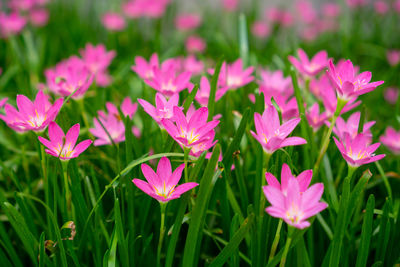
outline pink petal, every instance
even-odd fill
[[[301,192],[305,192],[307,189],[312,179],[313,171],[311,170],[305,170],[297,176],[297,179],[299,183],[300,189]]]
[[[185,183],[176,187],[174,192],[172,193],[171,197],[179,196],[188,191],[192,189],[197,186],[198,186],[198,183],[192,182],[188,182],[190,183]]]
[[[85,140],[79,143],[75,146],[74,151],[73,153],[76,158],[78,156],[87,149],[93,142],[94,141],[87,139],[89,140]]]
[[[50,122],[48,129],[48,133],[50,140],[54,145],[58,145],[59,143],[62,147],[64,144],[64,140],[65,136],[63,131],[58,124],[54,122]]]
[[[80,126],[78,122],[77,124],[73,125],[69,130],[66,135],[65,141],[65,145],[64,146],[68,147],[69,145],[71,149],[73,149],[75,145],[79,135],[80,130]]]
[[[269,173],[265,173],[265,177],[268,184],[270,186],[274,187],[279,190],[281,189],[281,186],[279,182],[273,174]]]
[[[162,157],[159,162],[157,168],[157,173],[158,177],[165,177],[164,181],[165,180],[167,180],[167,178],[171,176],[172,172],[171,168],[171,164],[168,158],[164,157]]]
[[[162,187],[163,184],[160,178],[154,171],[151,167],[146,164],[141,164],[142,173],[150,185],[157,188]]]
[[[154,190],[153,189],[149,184],[142,180],[138,179],[133,179],[132,182],[140,189],[145,193],[151,196],[154,194]]]

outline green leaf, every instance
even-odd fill
[[[390,201],[391,200],[386,200],[385,204],[383,208],[383,212],[382,216],[380,220],[379,229],[379,233],[377,239],[377,246],[375,256],[375,262],[381,261],[383,262],[385,258],[387,251],[386,251],[389,239],[389,235],[391,227],[391,224],[389,219]]]
[[[207,108],[208,106],[208,121],[209,121],[213,118],[214,114],[215,104],[215,98],[218,84],[218,80],[220,72],[223,62],[223,58],[221,57],[218,61],[214,70],[214,73],[211,80],[211,85],[208,103]]]
[[[239,42],[240,56],[242,60],[243,64],[244,67],[248,66],[248,56],[249,52],[248,39],[246,17],[242,12],[239,16],[239,26],[238,30],[239,38]]]
[[[363,222],[362,229],[361,237],[360,246],[357,257],[356,266],[357,267],[361,267],[366,266],[368,258],[369,252],[369,247],[372,235],[372,234],[373,212],[375,204],[375,200],[374,195],[371,194],[368,199],[367,204],[366,211]]]
[[[236,250],[243,239],[249,230],[254,220],[255,215],[252,213],[246,218],[242,224],[239,229],[232,238],[228,244],[215,259],[211,262],[210,267],[221,266],[223,265]]]
[[[45,234],[43,231],[42,233],[39,240],[39,267],[44,267],[45,261],[45,257],[47,257],[47,255],[45,253],[45,244],[44,246],[45,238]]]
[[[199,88],[198,84],[195,84],[194,88],[192,90],[186,99],[183,105],[184,111],[186,113],[190,106],[192,104],[195,97]]]
[[[125,238],[124,233],[123,225],[121,217],[119,200],[115,195],[115,191],[114,194],[114,207],[115,225],[116,233],[118,237],[118,245],[121,257],[121,262],[122,266],[129,266],[129,260],[128,245]]]

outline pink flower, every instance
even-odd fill
[[[197,14],[192,14],[186,13],[184,14],[179,14],[175,19],[175,25],[178,30],[184,31],[191,30],[196,28],[201,24],[202,20],[201,16]]]
[[[265,107],[272,105],[271,98],[273,98],[279,107],[281,111],[282,117],[282,122],[286,122],[291,119],[299,116],[298,106],[296,98],[292,96],[285,96],[278,94],[270,94],[264,93],[265,105]]]
[[[289,167],[283,163],[281,175],[281,185],[279,182],[271,173],[266,173],[265,175],[268,185],[263,187],[264,195],[271,204],[271,206],[266,208],[266,212],[272,216],[277,218],[281,218],[288,224],[299,229],[303,229],[310,226],[310,223],[306,220],[327,208],[327,204],[323,202],[320,202],[324,189],[323,183],[317,183],[308,188],[312,178],[312,170],[303,171],[296,179],[292,174]]]
[[[290,56],[288,57],[289,61],[293,64],[300,73],[305,76],[314,76],[316,75],[327,66],[328,60],[327,52],[325,51],[321,51],[316,54],[311,60],[312,61],[309,60],[307,55],[302,49],[298,49],[298,53],[300,60],[300,61],[295,58],[296,57]]]
[[[333,64],[332,60],[329,60],[328,76],[336,89],[338,97],[346,101],[358,96],[369,92],[374,90],[378,86],[384,83],[383,81],[374,82],[370,83],[371,78],[372,76],[371,72],[366,71],[356,76],[352,61],[348,60],[339,68],[336,69]]]
[[[1,99],[0,102],[0,109],[3,109],[8,100],[7,96],[6,98]]]
[[[209,99],[210,95],[210,84],[207,78],[203,76],[200,81],[200,86],[195,98],[198,103],[203,106],[207,106],[208,104]],[[215,97],[215,102],[219,100],[226,92],[228,88],[226,87],[222,88],[217,88],[216,94]]]
[[[323,16],[331,18],[336,18],[340,13],[340,5],[336,3],[332,2],[327,3],[323,4],[322,8]]]
[[[157,172],[154,172],[152,168],[146,164],[141,165],[142,172],[147,181],[147,182],[136,178],[132,180],[135,185],[145,193],[152,197],[160,202],[167,202],[173,199],[179,198],[182,194],[192,189],[199,185],[194,182],[185,183],[181,185],[177,186],[182,174],[185,164],[182,164],[172,172],[171,164],[167,157],[162,157],[159,162],[157,168]]]
[[[179,107],[173,107],[173,120],[163,119],[162,118],[161,122],[163,126],[172,138],[176,141],[182,146],[189,148],[201,143],[206,142],[210,140],[214,137],[214,128],[219,124],[219,120],[213,120],[207,123],[208,113],[208,107],[203,107],[198,109],[192,115],[187,112],[186,117]]]
[[[28,11],[34,7],[36,3],[36,0],[10,0],[8,3],[8,7],[13,10],[24,11],[22,12]]]
[[[261,70],[261,71],[260,75],[261,79],[258,83],[260,87],[260,91],[268,95],[274,95],[279,94],[285,96],[290,96],[294,93],[293,92],[292,82],[290,77],[287,77],[287,78],[283,76],[283,72],[280,70],[275,71]]]
[[[300,0],[296,1],[296,10],[302,22],[309,24],[315,22],[315,21],[317,18],[317,13],[313,6],[311,2],[307,0]]]
[[[107,86],[112,81],[108,74],[107,69],[116,54],[114,50],[108,52],[103,44],[101,44],[94,46],[91,44],[87,44],[85,48],[80,50],[80,53],[84,62],[85,62],[90,71],[95,77],[96,83],[100,86]]]
[[[400,50],[388,50],[386,54],[387,59],[389,64],[392,66],[396,66],[400,61]]]
[[[186,40],[185,44],[186,48],[186,50],[190,53],[200,52],[200,53],[204,51],[206,47],[206,44],[203,38],[196,36],[189,36]]]
[[[160,93],[156,93],[155,101],[156,105],[155,107],[146,101],[142,99],[138,99],[139,104],[143,107],[146,113],[148,113],[162,128],[161,120],[164,119],[169,119],[173,120],[173,108],[177,106],[179,102],[179,94],[175,94],[168,100],[161,94]]]
[[[233,12],[233,11],[237,10],[239,2],[239,0],[222,0],[222,5],[225,10],[229,12]]]
[[[338,139],[344,140],[346,135],[349,135],[350,138],[353,139],[357,136],[360,121],[361,113],[359,112],[354,112],[348,119],[346,123],[341,117],[338,117],[334,128],[333,127],[333,132],[340,138]],[[372,134],[370,130],[370,129],[375,123],[375,121],[370,121],[372,122],[368,122],[364,123],[363,128],[362,134],[367,138],[369,138],[369,143],[371,143],[372,139]]]
[[[263,39],[269,36],[270,32],[270,28],[269,27],[265,22],[261,21],[257,21],[252,24],[251,29],[252,34],[258,38]]]
[[[130,119],[132,119],[136,112],[138,107],[138,104],[136,103],[132,103],[132,101],[130,97],[126,97],[123,101],[121,105],[121,110],[124,116],[129,116]]]
[[[132,70],[137,73],[137,75],[143,79],[149,79],[154,77],[153,67],[159,67],[159,63],[158,56],[155,52],[150,58],[149,62],[146,61],[143,57],[137,56],[135,58],[135,64],[137,64],[131,67]]]
[[[145,2],[143,1],[132,0],[122,4],[122,10],[125,16],[126,16],[129,18],[138,18],[144,16],[145,16],[146,11],[145,8]]]
[[[313,129],[315,133],[322,125],[323,125],[327,118],[327,117],[324,111],[321,115],[319,105],[318,103],[314,103],[306,112],[306,117],[309,124]]]
[[[279,116],[277,111],[273,105],[268,105],[261,117],[259,113],[254,114],[255,127],[257,133],[251,132],[253,136],[262,146],[264,150],[267,154],[273,154],[277,150],[283,147],[290,146],[306,144],[306,140],[302,138],[298,137],[287,137],[294,129],[300,121],[300,118],[293,119],[281,125],[280,123]]]
[[[377,13],[381,15],[382,15],[386,14],[389,10],[389,6],[388,5],[385,1],[379,0],[375,2],[374,3],[374,8],[376,12]]]
[[[53,105],[48,101],[48,97],[42,92],[44,91],[39,91],[36,96],[35,101],[33,102],[23,95],[17,95],[16,100],[19,112],[12,106],[8,104],[5,105],[5,115],[0,115],[1,119],[6,122],[9,127],[19,132],[31,130],[36,132],[40,132],[44,130],[56,117],[63,103],[63,98],[57,99]]]
[[[25,18],[21,16],[16,12],[15,12],[8,14],[4,13],[0,13],[0,32],[1,36],[6,37],[10,36],[11,35],[15,35],[21,32],[25,26],[27,22]]]
[[[107,12],[109,13],[105,13],[102,17],[102,22],[106,29],[110,30],[111,31],[121,31],[125,28],[126,24],[124,19],[120,14],[111,12]]]
[[[246,85],[255,79],[251,74],[254,70],[254,67],[249,67],[243,71],[243,64],[241,58],[230,64],[226,64],[225,61],[222,65],[219,76],[218,85],[221,87],[228,87],[228,89],[237,89]],[[214,73],[214,68],[209,71],[210,75]]]
[[[400,0],[397,0],[393,2],[393,6],[394,10],[398,13],[400,13]]]
[[[73,56],[59,63],[53,68],[45,70],[45,75],[47,83],[49,90],[59,95],[64,96],[68,96],[75,91],[71,98],[78,99],[83,97],[86,92],[89,88],[93,81],[94,75],[91,73],[86,64],[83,60],[75,56]]]
[[[346,0],[347,5],[351,8],[361,7],[366,5],[367,4],[367,0]]]
[[[334,137],[333,137],[336,144],[340,152],[349,165],[354,167],[358,167],[362,165],[377,161],[385,157],[385,154],[379,155],[375,155],[374,153],[376,149],[380,146],[380,143],[377,143],[370,145],[370,137],[362,133],[358,133],[353,139],[349,134],[345,134],[344,139],[338,140]]]
[[[202,73],[204,69],[204,64],[202,61],[195,59],[197,58],[193,55],[189,55],[188,57],[184,58],[182,58],[182,67],[183,71],[187,71],[191,73],[193,75],[198,75]]]
[[[390,88],[386,88],[384,92],[384,97],[387,102],[393,105],[395,105],[397,103],[399,96],[399,89],[394,87],[388,87]]]
[[[44,151],[47,153],[62,160],[68,160],[72,158],[76,158],[83,152],[92,144],[92,140],[87,139],[83,141],[76,145],[80,130],[80,126],[79,123],[72,126],[65,135],[63,131],[57,123],[51,122],[48,128],[48,133],[50,140],[48,140],[40,136],[38,138],[41,143],[48,148]]]
[[[215,133],[213,130],[209,135],[209,139],[203,142],[198,144],[191,147],[190,154],[191,155],[195,157],[199,157],[203,152],[209,150],[219,141],[215,140],[214,141]],[[207,153],[206,158],[209,159],[211,155]],[[222,161],[222,154],[221,153],[219,160],[217,161]]]
[[[29,18],[32,24],[39,27],[46,25],[48,21],[49,17],[49,13],[47,9],[43,8],[36,8],[29,11]]]
[[[329,90],[333,92],[334,96],[335,94],[335,90],[333,89],[329,79],[326,73],[323,73],[320,77],[319,79],[311,79],[309,86],[310,88],[311,93],[317,98],[320,99],[322,99],[322,95],[325,90]]]
[[[385,132],[385,134],[380,137],[380,141],[383,144],[390,150],[395,154],[398,155],[400,154],[400,131],[396,132],[396,131],[394,128],[390,127],[388,127]]]

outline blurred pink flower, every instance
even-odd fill
[[[44,91],[39,91],[36,96],[35,100],[33,102],[23,95],[18,95],[16,100],[18,109],[18,111],[12,106],[8,104],[5,105],[5,115],[0,114],[0,118],[11,128],[18,132],[22,132],[30,130],[37,132],[41,132],[48,126],[51,121],[55,120],[56,117],[63,104],[63,98],[58,99],[52,104],[48,101],[48,97],[42,92]]]
[[[222,5],[225,10],[229,12],[231,12],[237,10],[239,2],[239,0],[222,0]]]
[[[0,33],[2,37],[6,37],[6,38],[11,35],[15,35],[21,32],[25,26],[27,22],[27,20],[16,12],[11,12],[13,13],[8,14],[1,12],[0,15]]]
[[[369,137],[362,133],[358,133],[353,139],[349,134],[345,134],[344,139],[337,140],[335,136],[333,138],[340,152],[349,165],[353,167],[358,167],[362,165],[377,161],[385,157],[385,154],[379,155],[375,155],[374,153],[376,149],[380,146],[380,143],[377,143],[370,145],[370,137]]]
[[[390,150],[396,155],[399,155],[400,153],[400,131],[396,131],[393,127],[387,127],[385,131],[385,134],[381,136],[379,140]]]
[[[306,117],[309,124],[313,129],[314,132],[318,131],[320,127],[324,124],[327,118],[326,114],[324,112],[320,114],[320,108],[318,103],[314,103],[306,112]]]
[[[381,15],[382,15],[386,14],[389,10],[389,4],[382,0],[379,0],[374,2],[374,8],[376,12],[377,13]]]
[[[155,103],[155,107],[148,102],[142,99],[138,99],[139,104],[143,107],[146,113],[148,113],[162,128],[161,120],[164,119],[169,119],[173,121],[174,119],[173,114],[173,108],[178,106],[179,102],[179,94],[175,94],[171,96],[168,101],[162,94],[156,92]]]
[[[400,13],[400,0],[397,0],[393,2],[393,6],[394,10],[398,13]]]
[[[310,223],[306,220],[320,212],[328,207],[327,203],[320,202],[324,189],[324,185],[321,183],[317,183],[308,188],[312,178],[312,170],[307,170],[303,172],[296,178],[292,175],[289,167],[283,163],[281,175],[281,184],[272,173],[265,173],[265,175],[268,185],[263,187],[263,191],[267,199],[271,204],[271,206],[266,208],[266,212],[272,216],[277,218],[281,218],[288,224],[299,229],[303,229],[310,226]]]
[[[384,93],[384,97],[387,102],[393,105],[395,105],[397,103],[399,96],[399,89],[394,87],[389,87],[385,89]]]
[[[102,17],[102,22],[106,29],[110,30],[111,31],[122,31],[125,27],[126,25],[125,20],[121,14],[112,12],[106,12]]]
[[[312,4],[309,0],[297,0],[295,4],[297,13],[300,18],[301,21],[308,24],[313,23],[317,18],[317,13]]]
[[[323,91],[328,90],[330,90],[334,92],[334,90],[326,73],[322,73],[322,74],[319,79],[311,79],[309,86],[309,88],[311,92],[316,98],[321,99]]]
[[[142,172],[147,182],[140,179],[133,179],[132,182],[140,189],[145,193],[155,199],[159,201],[164,203],[169,201],[180,197],[184,193],[199,185],[194,182],[185,183],[181,185],[177,186],[178,183],[181,178],[182,172],[186,164],[182,164],[172,172],[171,164],[168,158],[162,157],[159,162],[157,167],[157,171],[155,173],[152,168],[146,164],[141,164]]]
[[[243,64],[241,59],[239,59],[232,63],[233,64],[228,64],[225,62],[222,64],[218,80],[218,86],[223,87],[228,87],[228,89],[237,89],[246,85],[255,79],[251,74],[254,70],[254,67],[249,67],[243,70]],[[214,69],[210,69],[209,72],[212,76],[214,73]]]
[[[200,53],[204,51],[206,47],[206,44],[203,38],[196,36],[189,36],[186,40],[185,44],[186,48],[186,50],[190,53],[200,52]]]
[[[3,109],[8,100],[8,98],[6,97],[0,100],[0,110]]]
[[[307,55],[303,50],[299,48],[297,52],[300,60],[290,55],[289,55],[288,59],[296,68],[301,74],[307,77],[310,76],[314,76],[316,75],[327,66],[328,62],[328,56],[326,51],[319,51],[310,61]]]
[[[361,7],[366,5],[367,4],[367,0],[346,0],[346,4],[351,8]]]
[[[282,70],[272,71],[266,70],[262,70],[261,68],[260,72],[260,76],[261,80],[257,81],[260,87],[260,91],[267,95],[274,95],[279,94],[285,96],[290,96],[294,93],[293,92],[292,82],[290,77],[284,77],[283,74]]]
[[[49,17],[49,13],[47,9],[43,8],[36,8],[29,11],[29,18],[32,24],[39,27],[46,25],[48,21]]]
[[[203,106],[207,106],[208,104],[209,99],[210,95],[210,84],[208,79],[204,76],[202,76],[200,82],[200,86],[195,98],[198,103]],[[224,88],[217,88],[216,94],[215,97],[215,102],[216,102],[225,94],[228,89],[227,87],[222,87]]]
[[[103,44],[101,44],[94,46],[91,44],[86,44],[85,49],[81,49],[80,52],[83,60],[89,69],[92,74],[94,75],[95,79],[97,85],[104,87],[110,84],[111,78],[108,73],[107,69],[116,54],[114,50],[108,52]]]
[[[287,137],[294,129],[300,121],[300,118],[296,118],[289,121],[281,125],[280,123],[279,116],[277,111],[273,105],[268,105],[264,112],[263,112],[262,116],[258,113],[254,113],[254,119],[256,131],[257,133],[251,131],[251,133],[256,140],[261,144],[264,150],[268,154],[273,154],[277,150],[283,147],[290,146],[306,144],[307,143],[305,139],[298,137]]]
[[[340,5],[334,2],[329,2],[322,5],[322,12],[324,17],[335,18],[340,15]]]
[[[58,158],[61,160],[69,160],[77,157],[83,152],[92,144],[92,140],[88,139],[76,144],[79,135],[80,129],[79,123],[72,126],[65,135],[63,131],[58,124],[54,122],[50,122],[48,129],[48,134],[50,141],[40,136],[38,138],[41,143],[48,148],[44,151],[48,154]]]
[[[388,50],[386,54],[387,59],[388,63],[392,66],[395,66],[399,64],[400,60],[400,50]]]
[[[299,114],[297,101],[295,97],[289,95],[285,96],[280,94],[269,94],[265,93],[264,95],[265,103],[265,107],[272,105],[271,98],[273,98],[279,107],[281,111],[282,117],[282,122],[286,122],[291,119],[299,117]]]
[[[179,65],[176,59],[173,58],[165,60],[160,67],[158,56],[156,53],[153,53],[148,62],[142,57],[140,56],[136,56],[135,59],[135,64],[131,68],[140,78],[145,79],[150,79],[154,78],[154,69],[160,69],[163,71],[167,71],[172,65],[174,70],[175,69],[179,69]]]
[[[201,60],[197,60],[195,56],[194,55],[190,55],[185,58],[183,58],[181,59],[182,69],[183,71],[187,71],[191,73],[193,75],[200,75],[204,70],[204,64]]]
[[[121,111],[125,117],[127,116],[131,119],[132,119],[136,112],[138,107],[138,104],[136,103],[132,103],[132,101],[130,97],[128,96],[129,97],[125,97],[121,105]]]
[[[265,22],[261,21],[257,21],[252,24],[251,29],[252,34],[258,38],[263,39],[269,36],[270,32],[270,28],[269,27]]]
[[[201,24],[202,20],[201,16],[197,14],[184,13],[176,16],[175,21],[175,25],[178,30],[184,31],[191,30],[196,28]]]

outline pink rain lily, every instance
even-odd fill
[[[390,50],[386,52],[386,57],[388,62],[391,66],[395,66],[400,63],[400,50]]]
[[[268,105],[261,117],[259,113],[254,114],[255,127],[257,133],[251,131],[251,133],[256,140],[261,144],[264,150],[268,154],[273,154],[277,150],[283,147],[290,146],[306,144],[307,143],[305,139],[298,137],[287,137],[294,129],[300,121],[300,118],[292,119],[281,125],[280,123],[279,116],[277,111],[273,105]]]
[[[6,98],[1,99],[0,102],[0,109],[3,109],[6,104],[8,100],[7,96]]]
[[[339,16],[341,10],[340,9],[340,5],[336,3],[332,2],[330,2],[322,5],[322,10],[324,18],[325,17],[331,18],[335,18]]]
[[[29,11],[29,19],[33,26],[41,27],[47,24],[49,17],[49,12],[47,9],[43,8],[34,8]]]
[[[198,144],[206,142],[210,140],[214,136],[212,133],[215,127],[219,124],[220,120],[213,120],[207,123],[208,113],[208,107],[203,107],[198,109],[192,115],[187,112],[186,117],[182,110],[178,107],[173,107],[173,117],[174,123],[172,120],[164,119],[161,120],[162,125],[173,139],[179,143],[183,147],[190,148]]]
[[[393,127],[388,127],[385,132],[385,134],[380,137],[380,141],[383,144],[390,150],[395,154],[398,155],[400,154],[400,131],[396,131]]]
[[[309,86],[309,88],[311,92],[316,98],[321,99],[322,99],[322,95],[324,92],[324,91],[328,90],[332,91],[333,95],[336,96],[335,94],[335,90],[334,90],[326,73],[323,73],[320,77],[319,79],[311,79]]]
[[[318,103],[314,103],[306,112],[306,117],[309,124],[313,129],[314,132],[318,131],[320,127],[324,124],[327,119],[325,112],[324,112],[320,114],[320,108]]]
[[[353,167],[358,167],[362,165],[377,161],[385,157],[385,154],[379,155],[375,155],[374,153],[376,149],[380,146],[380,143],[377,143],[370,145],[370,137],[362,133],[358,133],[353,139],[349,134],[345,134],[344,139],[339,140],[333,137],[336,144],[340,152],[349,165]]]
[[[347,60],[340,68],[336,68],[333,64],[332,60],[329,60],[329,65],[328,76],[336,89],[338,97],[346,101],[358,96],[369,92],[374,90],[378,86],[384,83],[383,81],[374,82],[370,83],[371,78],[372,76],[371,72],[366,71],[358,75],[355,74],[354,66],[350,60]]]
[[[265,174],[268,185],[263,187],[264,195],[271,204],[266,210],[267,213],[274,217],[283,219],[288,224],[299,229],[303,229],[310,226],[310,224],[307,219],[319,213],[328,207],[327,203],[320,202],[324,189],[323,183],[317,183],[308,188],[312,178],[312,170],[307,170],[298,175],[296,179],[292,174],[289,167],[283,163],[281,175],[281,183],[270,173]]]
[[[358,129],[360,121],[361,114],[360,112],[356,112],[352,114],[351,114],[346,123],[343,118],[339,117],[338,116],[334,129],[333,127],[333,132],[340,138],[338,139],[344,140],[347,133],[349,135],[351,139],[352,139],[356,137],[358,133]],[[370,138],[369,144],[372,140],[372,134],[370,130],[370,129],[375,123],[375,121],[370,121],[372,122],[368,122],[364,123],[362,132],[365,137]]]
[[[210,85],[209,80],[205,77],[203,76],[200,81],[200,86],[198,91],[195,97],[195,99],[199,104],[203,106],[207,106],[208,104],[209,99],[210,95]],[[217,88],[216,94],[215,97],[215,101],[218,101],[226,92],[228,88],[226,87],[224,88]]]
[[[166,8],[170,1],[171,0],[130,0],[122,5],[122,9],[125,15],[130,18],[138,18],[142,17],[157,18],[162,16],[165,12]]]
[[[253,23],[251,27],[251,31],[254,36],[260,39],[264,39],[269,36],[269,35],[271,31],[270,27],[263,21],[257,21]]]
[[[175,19],[175,25],[178,30],[184,31],[191,30],[196,28],[201,24],[202,20],[201,16],[197,14],[183,13],[185,14],[179,14]]]
[[[110,51],[107,51],[104,45],[100,44],[94,47],[92,44],[87,44],[85,49],[80,50],[80,53],[84,62],[85,62],[90,71],[95,77],[96,84],[103,87],[109,85],[111,81],[111,78],[108,73],[107,69],[116,54],[114,50]]]
[[[6,122],[9,127],[19,132],[31,130],[37,132],[41,132],[48,126],[51,121],[55,120],[56,117],[63,104],[63,98],[57,99],[53,105],[48,101],[48,97],[42,92],[44,91],[39,91],[36,96],[35,100],[33,102],[23,95],[17,95],[16,100],[19,112],[12,106],[8,104],[5,105],[5,115],[0,115],[0,119]]]
[[[399,96],[399,89],[395,87],[389,87],[385,89],[384,94],[384,98],[389,104],[394,105],[397,103]]]
[[[130,97],[126,97],[123,101],[121,105],[121,110],[124,116],[129,116],[130,119],[132,119],[136,112],[138,107],[138,104],[136,103],[132,103],[132,101]]]
[[[161,120],[164,119],[168,119],[173,120],[174,113],[173,108],[179,105],[179,94],[175,94],[171,96],[168,101],[162,94],[156,92],[155,102],[156,106],[151,105],[150,103],[142,99],[138,99],[139,104],[143,107],[146,113],[148,113],[162,128]]]
[[[189,36],[186,40],[185,44],[186,50],[190,53],[200,52],[200,53],[204,51],[206,47],[206,44],[203,38],[196,36]]]
[[[8,14],[0,12],[0,35],[3,37],[7,37],[11,35],[15,35],[21,32],[25,26],[27,22],[25,18],[21,16],[16,12],[15,12]]]
[[[306,0],[297,0],[295,4],[297,13],[298,14],[301,21],[307,24],[315,23],[318,19],[318,15],[317,12],[310,1]]]
[[[301,74],[307,77],[314,76],[316,75],[326,67],[328,63],[328,56],[326,51],[322,51],[318,52],[310,61],[306,53],[302,49],[298,49],[298,55],[300,59],[300,60],[296,59],[295,57],[291,56],[288,57],[289,60],[296,68]]]
[[[218,141],[219,140],[214,140],[215,134],[214,130],[213,132],[212,130],[210,133],[209,131],[209,135],[206,140],[206,141],[203,142],[198,144],[191,147],[190,154],[191,155],[195,157],[199,157],[204,151],[207,151],[213,147]],[[221,158],[219,161],[223,160],[222,159],[222,153],[220,157]],[[206,158],[207,158],[209,159],[210,158],[206,156]]]
[[[243,71],[243,64],[240,58],[231,64],[223,63],[220,71],[218,83],[219,87],[227,87],[230,89],[237,89],[246,85],[255,79],[251,74],[254,70],[254,67],[249,67]],[[213,75],[214,71],[212,68],[209,72]]]
[[[45,70],[45,75],[47,83],[49,90],[59,95],[64,96],[68,96],[74,92],[75,92],[72,96],[72,98],[77,99],[83,98],[84,95],[89,88],[93,81],[94,76],[89,69],[84,61],[76,56],[73,56],[59,63],[53,68]]]
[[[389,10],[389,6],[387,2],[380,0],[374,2],[374,8],[377,14],[383,15],[387,13]]]
[[[40,136],[38,138],[41,143],[48,148],[44,151],[52,156],[60,158],[62,160],[68,160],[72,158],[76,158],[83,152],[92,144],[92,140],[88,139],[76,144],[80,131],[80,127],[79,123],[72,126],[68,131],[66,135],[57,123],[51,122],[48,128],[48,133],[50,140],[48,140]]]
[[[125,20],[123,16],[117,13],[111,12],[107,12],[109,13],[105,13],[102,17],[102,22],[106,29],[110,30],[111,31],[122,31],[125,27],[126,25]]]
[[[287,77],[287,78],[283,76],[283,72],[280,70],[275,71],[261,70],[260,73],[261,80],[258,81],[259,86],[260,86],[259,90],[265,94],[268,95],[274,95],[279,94],[283,96],[290,96],[294,93],[293,92],[292,82],[290,77]]]
[[[239,0],[222,0],[222,4],[224,9],[229,12],[233,12],[234,11],[238,8]]]
[[[141,165],[142,172],[147,182],[140,179],[133,179],[132,182],[140,189],[145,193],[155,199],[159,201],[164,203],[169,201],[175,199],[179,198],[182,194],[192,189],[199,185],[194,182],[185,183],[178,186],[177,185],[182,175],[182,172],[186,164],[182,164],[172,172],[171,164],[168,158],[162,157],[159,162],[157,167],[157,171],[155,173],[152,168],[146,164]]]
[[[144,58],[140,56],[136,56],[135,59],[135,64],[130,68],[135,72],[136,72],[139,77],[143,79],[150,79],[154,77],[153,67],[159,67],[159,63],[158,56],[155,52],[150,58],[149,62],[147,62]]]
[[[204,64],[202,61],[195,59],[197,58],[193,55],[189,55],[189,56],[185,58],[181,58],[182,70],[190,72],[193,75],[198,75],[202,73],[204,69]]]
[[[273,98],[279,107],[281,111],[282,117],[282,121],[285,122],[293,118],[299,117],[299,114],[297,101],[295,97],[293,96],[283,96],[279,94],[270,94],[264,93],[265,105],[265,107],[272,105],[271,98]]]

